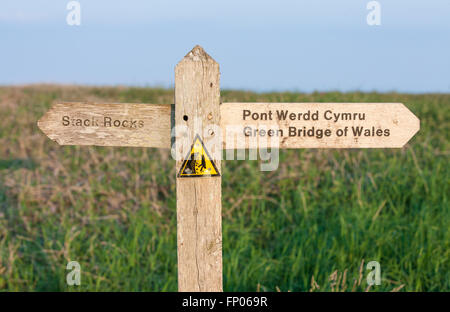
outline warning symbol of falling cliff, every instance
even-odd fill
[[[211,158],[202,141],[198,135],[194,138],[194,142],[179,171],[178,176],[182,178],[187,177],[201,177],[216,176],[220,176],[219,170],[217,168],[214,162]]]

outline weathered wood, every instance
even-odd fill
[[[224,149],[268,147],[291,148],[398,148],[404,146],[420,128],[420,121],[402,103],[224,103],[220,106],[221,116],[221,129]],[[92,103],[80,103],[58,102],[37,122],[40,129],[47,135],[61,145],[127,146],[171,148],[171,130],[174,111],[173,105]],[[298,129],[305,127],[309,130],[313,125],[315,129],[332,129],[331,137],[298,136]],[[354,120],[339,120],[335,122],[335,113],[347,119],[348,114],[364,114],[364,120],[359,120],[359,116]],[[299,113],[308,113],[317,113],[319,120],[306,120],[297,118]],[[363,131],[360,136],[355,136],[353,127],[363,127],[371,132],[371,136],[365,136]],[[347,127],[347,135],[338,137],[335,130]],[[252,113],[259,117],[268,116],[270,111],[272,119],[253,120]],[[389,129],[389,135],[375,135],[378,129]],[[280,120],[277,113],[287,111],[286,120]],[[295,136],[290,136],[289,127],[296,127]],[[271,128],[276,137],[269,138],[267,131]],[[289,114],[294,113],[295,119],[290,121]],[[252,114],[243,118],[245,110]],[[266,130],[265,136],[261,136],[260,130]],[[376,131],[372,137],[372,126]]]
[[[408,142],[420,128],[420,120],[401,103],[222,103],[221,108],[221,127],[225,149],[266,147],[293,148],[400,148]],[[317,129],[325,130],[329,129],[330,136],[317,137]],[[313,126],[315,134],[313,136],[305,135],[304,130],[310,130],[309,135]],[[285,119],[279,117],[279,112],[287,112]],[[267,132],[269,128],[273,130],[270,138]],[[342,129],[342,136],[337,135],[338,129]],[[319,119],[312,120],[312,114]],[[362,126],[361,134],[357,135]],[[260,134],[261,129],[266,131]],[[309,116],[304,114],[309,112]]]
[[[85,145],[108,146],[124,146],[170,148],[171,144],[171,112],[173,108],[169,105],[114,103],[89,103],[57,102],[38,122],[38,127],[51,139],[62,145]]]
[[[177,177],[177,227],[178,249],[178,283],[179,291],[222,291],[222,239],[221,216],[221,176],[213,177],[191,177],[187,178]],[[221,163],[219,157],[221,148],[219,134],[217,128],[220,123],[220,108],[219,66],[201,47],[197,46],[177,64],[175,71],[175,97],[176,153],[177,157],[176,170],[179,171],[184,159],[189,152],[195,136],[199,135],[207,147],[219,171],[221,171]]]

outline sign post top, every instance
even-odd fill
[[[218,63],[199,45],[196,45],[190,52],[186,54],[184,58],[177,64],[177,66],[184,62],[200,62],[198,61],[205,62],[209,62],[217,65],[218,67]]]

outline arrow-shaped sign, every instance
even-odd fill
[[[410,110],[400,103],[223,103],[221,107],[221,127],[226,149],[234,148],[233,143],[242,148],[257,148],[263,146],[285,148],[401,148],[420,130],[420,121]],[[239,140],[232,142],[233,133],[240,133]]]
[[[137,104],[78,103],[58,102],[38,121],[38,127],[51,139],[62,145],[85,145],[108,146],[124,146],[147,147],[170,148],[171,110],[171,105]]]

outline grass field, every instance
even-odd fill
[[[450,94],[430,94],[422,95],[362,93],[255,93],[223,90],[222,101],[333,102],[402,102],[421,119],[421,131],[401,150],[286,150],[281,152],[279,169],[273,172],[260,172],[257,161],[223,161],[223,262],[225,291],[365,291],[450,291],[450,213],[449,209],[450,179],[449,150]],[[169,151],[143,148],[61,147],[44,136],[37,128],[36,122],[56,99],[154,103],[169,104],[173,102],[173,90],[142,88],[97,88],[45,86],[0,87],[0,291],[177,291],[175,179],[174,164]],[[66,286],[66,265],[71,259],[81,263],[81,286]],[[366,264],[374,259],[381,264],[381,285],[368,288]]]

